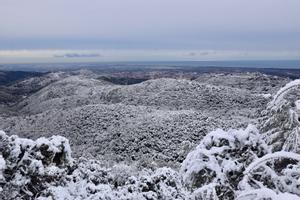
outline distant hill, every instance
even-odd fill
[[[16,71],[0,71],[0,85],[7,85],[19,80],[32,77],[41,76],[45,74],[45,73],[36,72],[32,72]]]

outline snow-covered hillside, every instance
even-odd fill
[[[253,93],[272,93],[270,94],[277,92],[280,88],[281,87],[290,81],[288,78],[284,78],[276,76],[272,76],[259,73],[248,73],[244,72],[246,73],[230,73],[232,74],[218,73],[202,74],[195,80],[202,83],[212,84],[213,85],[233,87],[234,88],[245,89],[252,92]]]
[[[186,154],[210,131],[220,128],[224,129],[246,127],[248,123],[257,123],[258,117],[270,99],[262,93],[254,93],[250,90],[236,87],[215,85],[197,81],[164,78],[151,80],[132,85],[116,85],[102,80],[98,80],[94,73],[81,73],[69,74],[61,73],[48,75],[48,81],[42,89],[17,104],[15,108],[19,111],[17,116],[5,117],[0,118],[0,129],[4,130],[9,134],[16,134],[23,137],[36,138],[43,136],[48,137],[56,133],[69,139],[75,157],[83,156],[106,160],[113,163],[123,161],[127,163],[133,162],[142,166],[179,166]],[[229,79],[234,75],[228,75]]]
[[[165,108],[173,110],[191,109],[196,110],[203,110],[230,109],[238,107],[241,109],[257,107],[257,104],[265,103],[263,98],[246,90],[223,86],[218,86],[200,83],[196,81],[169,79],[156,79],[143,82],[139,84],[129,85],[113,85],[107,82],[76,75],[68,77],[49,85],[20,103],[19,107],[23,112],[30,113],[38,113],[55,108],[60,109],[72,108],[78,106],[103,103],[108,104],[120,103],[128,105],[136,105],[149,106],[157,108]]]

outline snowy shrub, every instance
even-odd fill
[[[111,184],[116,188],[120,186],[121,186],[125,185],[128,178],[132,176],[136,176],[137,174],[137,169],[136,169],[133,167],[126,165],[122,164],[118,164],[118,165],[113,166],[110,172],[110,173],[112,176],[110,184]]]
[[[73,161],[71,157],[71,150],[67,139],[59,136],[53,136],[49,139],[41,138],[35,141],[19,138],[16,136],[7,136],[4,132],[0,131],[0,150],[1,154],[0,161],[0,174],[4,180],[1,184],[3,191],[0,195],[9,194],[10,199],[29,199],[34,197],[39,194],[39,192],[45,189],[48,182],[55,182],[61,179],[61,177],[67,172],[67,167],[71,165]]]
[[[213,196],[217,195],[219,199],[233,199],[235,195],[235,190],[237,190],[239,181],[243,179],[243,172],[248,165],[253,161],[269,152],[268,146],[265,144],[257,130],[254,126],[250,125],[244,130],[230,130],[227,132],[219,129],[206,135],[194,151],[190,152],[182,164],[181,170],[180,171],[183,177],[183,180],[186,186],[197,193],[201,190],[201,195],[206,192],[208,196]]]
[[[272,101],[268,105],[267,109],[263,114],[260,127],[261,132],[265,134],[265,138],[272,147],[273,151],[278,151],[282,150],[295,152],[300,153],[300,115],[300,109],[299,102],[297,96],[291,99],[285,98],[294,91],[300,88],[300,80],[296,80],[289,83],[278,91],[274,96]]]
[[[84,171],[80,170],[80,172],[76,170],[71,174],[66,177],[64,186],[51,186],[46,190],[45,190],[40,198],[40,200],[45,198],[50,199],[64,200],[83,199],[111,200],[120,199],[133,199],[137,200],[162,199],[185,199],[186,194],[184,188],[181,184],[180,177],[177,172],[169,168],[161,168],[155,171],[148,171],[140,172],[140,175],[127,177],[127,180],[123,183],[119,185],[115,185],[115,180],[112,178],[117,176],[111,173],[110,169],[105,172],[103,171],[96,170],[92,172],[88,170]],[[94,181],[95,176],[101,177],[102,181],[96,182]],[[84,166],[89,169],[89,164],[85,162]]]

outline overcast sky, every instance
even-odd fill
[[[300,0],[295,0],[0,0],[0,62],[9,61],[15,58],[38,59],[51,58],[55,60],[64,59],[77,59],[116,60],[120,59],[129,60],[156,60],[166,59],[183,60],[236,59],[267,59],[271,58],[286,59],[295,59],[300,58]]]

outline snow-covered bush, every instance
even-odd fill
[[[85,199],[109,200],[122,199],[148,200],[149,199],[186,199],[186,193],[183,186],[182,188],[179,174],[170,168],[160,168],[155,171],[143,171],[137,176],[131,176],[121,185],[117,186],[112,178],[113,176],[110,171],[106,171],[107,173],[102,172],[95,176],[102,176],[102,181],[97,182],[94,178],[95,174],[91,173],[86,176],[75,170],[72,174],[67,176],[63,185],[55,186],[51,186],[45,190],[43,192],[39,199],[55,199],[62,200]],[[89,166],[86,162],[85,167]]]
[[[71,157],[71,150],[67,139],[59,136],[53,136],[50,138],[41,138],[35,141],[19,138],[16,136],[7,136],[4,132],[0,131],[0,165],[1,185],[3,191],[0,195],[0,198],[8,194],[10,194],[4,198],[19,199],[29,199],[34,197],[46,188],[46,183],[57,182],[67,173],[67,169],[72,165],[73,161]]]
[[[46,199],[64,200],[83,199],[112,200],[122,200],[128,199],[132,200],[167,199],[186,199],[187,194],[184,187],[181,184],[181,179],[179,174],[175,171],[169,168],[160,168],[155,171],[147,170],[141,171],[135,176],[128,176],[125,180],[120,182],[118,175],[126,174],[127,170],[131,169],[127,166],[122,166],[124,171],[124,172],[119,171],[117,172],[111,169],[103,169],[98,162],[85,160],[80,162],[77,169],[76,169],[69,175],[67,175],[60,185],[53,185],[44,190],[39,199],[41,200]]]
[[[263,141],[257,129],[253,125],[249,125],[245,130],[230,130],[227,132],[219,129],[206,135],[194,151],[190,152],[182,164],[181,170],[180,171],[183,176],[183,180],[186,186],[197,193],[201,194],[206,193],[210,196],[216,196],[221,199],[233,199],[235,196],[235,192],[238,188],[238,184],[243,177],[243,173],[246,168],[251,162],[260,157],[261,157],[269,152],[268,146]],[[202,192],[198,193],[200,189]]]
[[[300,155],[295,153],[282,151],[274,153],[270,153],[270,148],[264,141],[258,131],[254,126],[250,125],[244,130],[229,130],[228,132],[221,130],[217,130],[210,133],[204,138],[194,151],[190,152],[182,165],[180,172],[182,176],[184,185],[192,193],[191,198],[196,199],[214,200],[233,199],[239,197],[239,199],[268,199],[273,200],[285,196],[300,195]],[[266,194],[256,193],[263,190],[268,191],[273,191]]]

